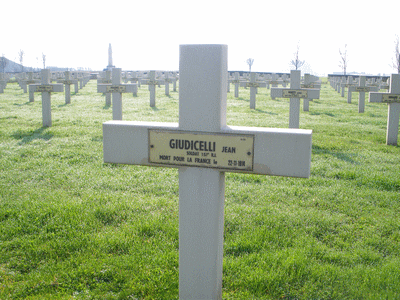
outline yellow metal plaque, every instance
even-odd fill
[[[355,92],[367,92],[371,89],[369,87],[355,87]]]
[[[249,171],[253,171],[254,141],[254,136],[241,134],[216,134],[197,132],[167,131],[153,130],[149,130],[149,162],[163,164],[181,166],[204,167],[230,170],[229,169]]]
[[[53,86],[49,85],[39,85],[41,86],[37,86],[36,91],[37,92],[53,92]]]
[[[285,90],[286,89],[282,90],[282,97],[285,98],[307,98],[307,91],[303,90],[289,90],[291,89]]]
[[[107,90],[106,88],[107,93],[113,93],[111,92],[120,93],[125,93],[126,91],[126,86],[121,86],[118,85],[114,86],[107,86]]]
[[[255,82],[247,82],[247,87],[253,87],[258,88],[259,87],[259,83]]]
[[[400,101],[400,95],[396,94],[383,94],[382,97],[382,102],[389,103],[399,103]]]

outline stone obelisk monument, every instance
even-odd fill
[[[109,43],[108,56],[108,63],[107,70],[113,70],[111,69],[115,67],[114,65],[113,67],[112,58],[112,52],[111,43]]]

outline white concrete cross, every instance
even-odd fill
[[[347,78],[347,82],[344,86],[348,88],[347,97],[347,103],[351,104],[352,93],[352,89],[349,88],[355,86],[355,84],[353,80],[353,77],[352,76],[348,76]]]
[[[4,89],[7,85],[8,80],[7,79],[5,75],[3,74],[5,73],[0,73],[0,93],[3,93],[4,91]]]
[[[76,85],[78,81],[77,79],[73,79],[72,80],[70,71],[65,71],[65,78],[61,80],[59,80],[59,82],[64,84],[65,86],[65,103],[68,104],[71,102],[70,85],[72,84]]]
[[[315,88],[320,89],[320,84],[317,83],[318,77],[307,73],[308,74],[304,74],[304,83],[300,86],[303,88]],[[303,101],[303,111],[309,111],[309,101],[311,101],[314,99],[304,98]]]
[[[290,88],[271,88],[271,97],[284,98],[290,98],[289,121],[289,128],[299,128],[300,106],[300,98],[306,99],[319,99],[320,93],[319,89],[300,89],[301,70],[292,70],[290,77]]]
[[[231,126],[226,125],[227,93],[227,45],[180,45],[180,64],[179,123],[140,122],[128,121],[109,121],[103,124],[103,140],[104,162],[179,168],[179,291],[180,299],[222,299],[222,279],[225,172],[240,172],[258,174],[303,177],[308,177],[310,173],[311,155],[311,130],[302,130]]]
[[[42,111],[43,127],[48,127],[52,126],[51,111],[51,93],[56,92],[63,92],[63,84],[50,84],[51,74],[49,69],[41,69],[41,80],[42,80],[41,84],[34,84],[30,85],[30,89],[34,92],[42,92]]]
[[[160,80],[156,80],[156,72],[154,71],[150,71],[147,79],[142,79],[141,83],[145,85],[148,85],[148,87],[150,94],[150,107],[155,107],[156,93],[156,86],[161,84],[162,81]]]
[[[234,74],[234,78],[231,82],[235,85],[235,88],[234,97],[237,98],[239,97],[239,91],[240,79],[239,72],[235,72]]]
[[[365,107],[365,93],[368,92],[373,91],[377,91],[377,88],[375,87],[370,87],[366,86],[366,77],[364,76],[360,76],[359,78],[359,82],[358,86],[350,86],[349,89],[350,92],[357,92],[359,93],[359,97],[358,112],[360,113],[364,113]]]
[[[241,81],[240,86],[247,87],[245,88],[250,87],[250,109],[255,109],[256,103],[256,99],[257,89],[260,87],[265,87],[267,86],[266,82],[258,82],[257,79],[257,74],[253,72],[251,72],[250,75],[250,81],[242,82]]]
[[[165,92],[165,95],[168,96],[169,96],[169,84],[173,82],[173,78],[171,78],[169,77],[169,73],[167,70],[164,75]]]
[[[369,92],[369,102],[382,102],[388,104],[387,134],[386,145],[397,145],[399,125],[400,105],[400,74],[392,74],[390,80],[390,88],[389,93]]]
[[[112,68],[112,84],[97,84],[97,91],[100,93],[112,93],[113,120],[122,120],[122,93],[133,93],[137,92],[137,84],[121,84],[121,68]]]
[[[35,79],[34,76],[33,72],[28,72],[28,77],[29,78],[25,79],[25,85],[26,83],[29,87],[29,102],[34,102],[34,92],[32,87],[31,89],[31,84],[39,83],[42,81],[39,79]]]
[[[110,84],[112,83],[111,76],[111,70],[107,70],[102,73],[103,77],[97,79],[98,86],[100,84]],[[111,106],[111,92],[107,92],[105,93],[106,101],[106,106]]]

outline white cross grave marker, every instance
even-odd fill
[[[359,94],[358,112],[360,113],[364,113],[365,105],[365,93],[368,92],[373,91],[377,91],[377,89],[376,87],[372,87],[366,86],[366,77],[364,76],[360,76],[359,78],[359,82],[358,86],[349,86],[349,91],[354,92],[358,92]]]
[[[8,80],[7,79],[4,73],[0,73],[0,93],[3,93],[4,91],[4,89],[7,85]]]
[[[271,88],[271,98],[275,97],[280,98],[290,98],[289,121],[289,128],[299,128],[300,106],[300,98],[315,99],[319,99],[320,93],[319,89],[300,89],[301,70],[292,70],[290,77],[290,88]]]
[[[59,82],[64,84],[65,86],[65,104],[70,104],[71,100],[70,87],[71,84],[75,84],[76,85],[78,81],[77,79],[73,79],[72,80],[70,71],[65,71],[65,78],[59,81]]]
[[[389,93],[369,92],[369,102],[381,102],[389,104],[388,105],[387,135],[386,145],[397,145],[398,134],[399,126],[400,104],[400,74],[392,74],[390,80],[390,88]]]
[[[48,127],[52,126],[51,111],[51,92],[63,92],[63,84],[50,84],[51,74],[49,69],[41,69],[41,80],[42,80],[41,84],[32,84],[29,88],[34,92],[42,92],[42,111],[43,127]]]
[[[101,78],[98,78],[97,83],[100,84],[110,84],[112,83],[111,76],[111,70],[108,70],[104,71]],[[111,106],[111,92],[106,92],[108,93],[105,93],[106,102],[106,106]]]
[[[318,77],[307,73],[305,74],[304,75],[304,83],[300,86],[303,88],[316,88],[320,89],[320,84],[317,84]],[[309,111],[309,101],[311,101],[314,99],[304,98],[303,101],[303,111]]]
[[[121,68],[112,68],[112,84],[98,84],[97,89],[99,93],[112,93],[113,118],[113,120],[122,120],[122,93],[133,93],[137,92],[137,84],[121,84]]]
[[[253,72],[251,72],[250,75],[250,81],[248,82],[241,82],[240,85],[247,88],[248,87],[250,87],[250,109],[255,109],[256,103],[256,96],[258,87],[266,87],[266,82],[257,82],[256,80],[256,76],[257,74]]]
[[[142,84],[147,85],[150,93],[150,107],[155,107],[156,95],[156,86],[161,84],[162,81],[160,80],[156,80],[156,72],[154,71],[150,71],[147,79],[142,79]]]
[[[179,291],[180,299],[222,299],[222,278],[225,172],[241,172],[257,174],[302,177],[308,177],[310,173],[311,155],[311,130],[299,130],[230,126],[226,125],[227,45],[180,45],[180,66],[179,123],[142,122],[128,121],[109,121],[103,124],[103,140],[104,162],[179,168]]]
[[[234,97],[237,98],[239,97],[239,91],[240,79],[239,79],[240,77],[239,72],[235,72],[234,75],[234,79],[230,81],[235,85]]]

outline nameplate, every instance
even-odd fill
[[[307,84],[301,84],[301,87],[304,88],[314,88],[315,84],[313,83],[309,83]]]
[[[53,86],[51,85],[41,85],[37,86],[35,93],[36,92],[53,92]]]
[[[400,95],[394,94],[382,94],[382,102],[387,103],[400,103]]]
[[[251,87],[258,88],[260,86],[259,83],[255,82],[249,82],[245,85],[247,85],[247,87]]]
[[[355,87],[355,92],[369,92],[370,88],[368,87]]]
[[[284,90],[286,89],[282,90],[282,97],[285,98],[307,98],[307,91],[301,90]]]
[[[184,166],[214,168],[224,170],[236,170],[253,171],[254,143],[254,135],[232,134],[217,134],[197,132],[167,131],[153,130],[149,130],[149,162],[153,163],[177,166]]]
[[[106,91],[108,93],[114,93],[112,92],[119,93],[125,93],[126,91],[126,86],[122,86],[118,85],[119,86],[107,86]]]

